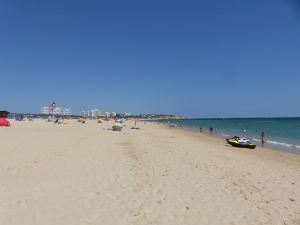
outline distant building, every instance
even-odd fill
[[[97,109],[93,109],[95,110],[91,110],[90,113],[90,117],[96,117],[101,116],[101,110]]]
[[[110,117],[111,116],[109,112],[105,112],[104,115],[106,117]]]
[[[83,111],[82,112],[82,116],[84,117],[88,117],[89,115],[89,111],[87,110]]]
[[[96,117],[101,116],[101,110],[97,109],[93,109],[95,110],[91,110],[87,111],[87,110],[82,112],[82,116],[87,117]]]
[[[68,109],[64,109],[60,107],[56,107],[54,110],[50,110],[49,107],[42,107],[41,110],[41,114],[45,114],[60,115],[72,115],[72,110]]]

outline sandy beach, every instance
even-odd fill
[[[138,122],[137,126],[142,129],[129,129],[135,123],[131,121],[123,122],[126,126],[120,132],[103,129],[113,126],[111,121],[100,123],[96,121],[88,121],[84,124],[72,121],[68,124],[54,124],[43,120],[25,121],[21,122],[10,120],[12,127],[0,127],[1,139],[0,147],[1,183],[0,224],[11,225],[141,225],[151,224],[168,225],[256,224],[300,224],[300,155],[285,153],[262,148],[246,149],[232,147],[224,140],[198,133],[172,128],[157,124]]]

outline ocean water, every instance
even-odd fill
[[[196,132],[200,132],[200,126],[204,127],[202,132],[209,135],[209,129],[211,126],[214,130],[213,136],[225,139],[235,135],[246,138],[258,146],[261,147],[261,133],[264,132],[266,136],[265,148],[297,154],[300,154],[300,117],[294,118],[229,118],[207,119],[180,119],[158,120],[156,121],[175,124],[175,127],[179,127],[181,123],[181,129],[189,130]]]

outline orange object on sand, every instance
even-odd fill
[[[7,118],[0,118],[0,126],[4,126],[9,127],[10,125],[10,123],[5,119]]]

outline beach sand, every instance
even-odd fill
[[[0,224],[11,225],[100,225],[133,225],[156,224],[161,225],[264,224],[300,224],[300,156],[261,148],[251,149],[244,149],[232,147],[224,140],[198,133],[172,128],[157,124],[138,122],[139,130],[129,128],[135,123],[127,120],[126,125],[121,132],[114,132],[103,128],[111,127],[112,122],[88,121],[84,124],[72,121],[68,124],[55,124],[39,120],[18,122],[10,120],[12,127],[0,127],[1,140],[0,147],[0,179],[1,183],[0,188],[1,199],[0,206]]]

